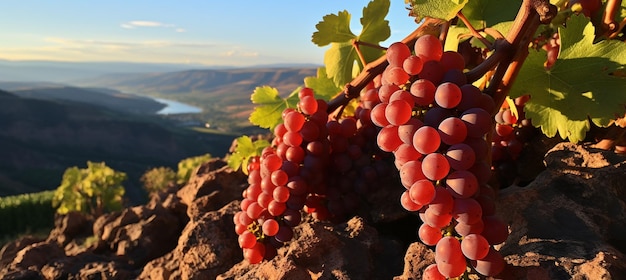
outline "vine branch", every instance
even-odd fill
[[[328,107],[327,112],[329,113],[333,112],[339,107],[347,104],[350,100],[359,96],[362,89],[378,75],[381,74],[388,65],[385,54],[383,55],[376,60],[365,65],[363,71],[349,83],[344,88],[337,96],[328,102]],[[432,18],[427,18],[422,24],[402,40],[400,41],[408,45],[413,45],[418,36],[428,33],[433,33],[435,29],[442,25],[443,21]]]
[[[465,25],[470,31],[470,32],[473,36],[481,41],[488,49],[492,49],[493,47],[491,43],[485,38],[473,27],[469,21],[463,14],[460,10],[457,14],[457,16]]]
[[[492,96],[497,105],[501,104],[508,93],[512,84],[528,54],[528,46],[534,34],[541,23],[549,23],[557,14],[557,7],[550,4],[548,0],[524,0],[511,29],[505,38],[497,40],[494,44],[494,53],[478,66],[465,74],[469,82],[475,81],[495,68],[496,70],[490,82],[486,92]],[[388,63],[384,55],[376,60],[365,65],[363,71],[349,83],[345,87],[337,96],[328,102],[327,112],[332,113],[338,108],[347,104],[350,100],[359,96],[361,90],[387,67]],[[401,41],[408,45],[413,45],[417,37],[426,33],[440,35],[442,26],[447,22],[438,19],[426,18],[424,23]]]

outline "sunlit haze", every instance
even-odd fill
[[[352,30],[357,34],[361,27],[359,22],[363,7],[370,1],[206,1],[122,0],[95,1],[68,0],[64,1],[30,0],[2,1],[0,7],[4,14],[0,18],[0,59],[19,60],[88,61],[110,61],[201,64],[209,66],[225,65],[234,66],[243,66],[282,63],[322,63],[325,47],[316,47],[310,39],[316,25],[325,14],[346,10],[352,14]],[[390,43],[401,39],[415,27],[415,23],[409,15],[403,0],[393,0],[387,18],[392,30],[391,38],[384,43]]]

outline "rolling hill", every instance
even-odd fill
[[[234,139],[233,135],[222,135],[204,134],[185,129],[175,127],[158,118],[123,113],[88,104],[66,101],[62,102],[23,98],[5,91],[0,91],[0,173],[0,196],[53,189],[57,187],[66,168],[73,166],[85,167],[86,161],[105,161],[110,167],[128,173],[127,192],[131,201],[137,202],[144,196],[138,181],[141,174],[151,167],[168,166],[175,168],[176,163],[184,158],[207,153],[217,156],[223,156]]]
[[[165,105],[147,97],[123,93],[114,90],[97,88],[82,88],[60,85],[41,85],[35,84],[29,87],[25,85],[20,87],[11,87],[12,83],[0,83],[0,88],[12,90],[12,93],[18,96],[26,98],[35,99],[74,102],[101,106],[112,110],[138,114],[153,114],[162,109]]]
[[[253,68],[210,70],[192,70],[175,72],[140,74],[117,74],[105,75],[94,79],[82,80],[76,85],[84,86],[112,88],[124,92],[168,98],[191,104],[203,108],[204,112],[197,116],[202,122],[209,122],[214,126],[226,131],[238,133],[251,133],[250,124],[247,119],[253,107],[250,101],[250,96],[256,87],[267,85],[277,88],[282,96],[288,95],[298,87],[304,85],[303,81],[305,77],[317,75],[315,67]]]

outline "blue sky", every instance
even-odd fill
[[[3,12],[0,22],[0,59],[24,60],[155,62],[245,66],[276,63],[322,63],[325,47],[318,47],[309,41],[316,25],[326,14],[346,10],[352,14],[353,32],[357,33],[360,28],[359,19],[362,14],[362,8],[370,1],[323,1],[319,0],[279,1],[143,0],[118,0],[96,1],[74,0],[18,0],[0,2],[0,8]],[[409,17],[404,0],[392,0],[390,11],[386,19],[390,21],[392,37],[383,44],[387,45],[401,39],[416,27],[413,18]]]

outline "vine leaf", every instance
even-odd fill
[[[345,42],[357,37],[350,29],[350,23],[351,15],[346,10],[338,12],[338,14],[331,14],[325,15],[321,21],[316,26],[317,31],[312,34],[312,42],[321,47],[334,42]]]
[[[410,0],[411,5],[413,13],[415,14],[418,21],[421,21],[424,17],[428,17],[442,19],[447,21],[455,17],[458,12],[468,3],[468,0],[439,0],[435,1],[423,0]]]
[[[336,86],[334,82],[327,75],[325,67],[319,67],[317,71],[317,77],[305,77],[304,82],[305,86],[312,89],[315,93],[316,98],[320,98],[328,101],[332,98],[338,93],[342,91],[342,88]]]
[[[255,156],[260,156],[264,148],[270,145],[270,144],[267,140],[261,139],[254,141],[249,137],[244,135],[236,139],[236,148],[234,152],[230,154],[227,160],[229,167],[236,171],[241,167],[244,174],[248,175],[247,167],[250,159]]]
[[[322,21],[316,25],[317,31],[313,34],[312,41],[319,46],[331,45],[325,54],[324,61],[328,77],[334,82],[336,86],[342,88],[346,84],[352,80],[355,66],[363,67],[353,43],[355,41],[365,42],[376,45],[390,37],[391,32],[388,21],[384,19],[389,11],[390,0],[372,0],[363,10],[363,16],[359,19],[363,27],[358,37],[349,29],[350,18],[350,14],[345,11],[324,16]],[[381,49],[366,48],[360,48],[366,62],[373,61],[384,53]]]
[[[561,138],[576,142],[583,140],[590,127],[589,119],[598,126],[605,127],[618,117],[624,115],[626,99],[626,78],[613,75],[615,71],[626,68],[626,45],[619,41],[604,41],[594,44],[594,26],[583,16],[573,16],[567,23],[567,28],[560,28],[561,48],[558,59],[550,70],[544,69],[543,64],[546,58],[545,52],[531,52],[525,62],[511,90],[510,94],[512,98],[531,93],[531,98],[525,106],[526,116],[532,119],[534,126],[540,126],[544,134],[550,137],[555,136],[557,132]]]
[[[388,13],[390,5],[390,0],[373,0],[363,10],[363,15],[360,19],[360,22],[363,27],[358,39],[360,41],[371,43],[378,43],[383,41],[390,37],[391,31],[388,20],[384,20]]]
[[[522,0],[471,0],[462,9],[463,14],[469,21],[475,29],[483,29],[487,27],[491,27],[499,23],[511,21],[515,18],[522,3]]]
[[[252,103],[257,105],[248,120],[253,124],[263,128],[267,128],[271,130],[276,126],[282,122],[282,113],[285,108],[295,108],[298,101],[298,93],[300,89],[299,87],[286,98],[280,97],[277,89],[269,86],[256,87],[251,97]]]

